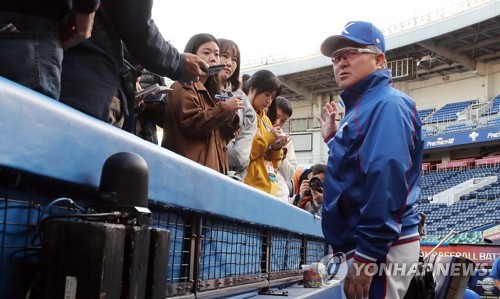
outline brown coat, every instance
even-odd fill
[[[197,82],[189,86],[184,86],[176,81],[172,86],[173,91],[167,103],[165,123],[162,144],[162,146],[194,161],[211,168],[226,175],[228,169],[227,144],[232,139],[239,126],[239,119],[237,115],[228,109],[226,104],[222,102],[215,102],[210,96],[202,83]]]

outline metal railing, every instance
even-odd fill
[[[167,290],[167,297],[191,294],[203,297],[205,293],[240,291],[263,288],[286,281],[298,281],[302,279],[301,264],[319,260],[328,253],[324,240],[316,236],[310,236],[269,227],[254,225],[238,221],[186,211],[163,204],[151,202],[149,207],[152,213],[152,227],[168,229],[170,233]],[[2,182],[0,186],[0,225],[2,229],[2,236],[0,244],[0,276],[2,283],[0,289],[0,298],[24,298],[32,282],[30,278],[36,275],[41,247],[37,240],[44,209],[53,199],[63,196],[70,197],[83,206],[95,203],[91,198],[99,198],[90,190],[71,190],[61,186],[54,187],[54,182],[45,182],[11,170],[8,174],[2,171]],[[70,210],[64,205],[57,205],[51,208],[51,216]]]

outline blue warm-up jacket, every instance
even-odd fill
[[[421,218],[414,208],[420,192],[423,143],[421,135],[421,124],[414,101],[407,95],[392,87],[391,80],[388,70],[382,69],[371,74],[340,94],[346,113],[335,136],[329,140],[325,140],[330,148],[324,187],[324,196],[322,224],[324,235],[333,248],[334,252],[344,252],[348,258],[354,254],[355,259],[362,262],[383,261],[391,246],[419,239],[417,226]]]

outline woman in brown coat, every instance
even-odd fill
[[[214,75],[200,76],[200,80],[189,85],[176,82],[171,86],[173,90],[167,105],[164,131],[162,146],[194,161],[211,168],[226,175],[228,169],[227,144],[233,137],[239,126],[239,119],[235,112],[239,109],[245,108],[242,101],[236,98],[231,98],[226,101],[216,99],[215,94],[219,88]],[[219,48],[217,39],[209,34],[197,34],[190,39],[183,52],[195,54],[205,61],[210,65],[215,65],[219,63]]]

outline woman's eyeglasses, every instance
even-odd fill
[[[332,53],[331,57],[333,65],[334,64],[338,64],[342,58],[346,60],[348,60],[352,58],[357,57],[362,54],[381,54],[377,52],[369,49],[364,48],[360,48],[348,47],[347,48],[343,48],[336,51]]]

